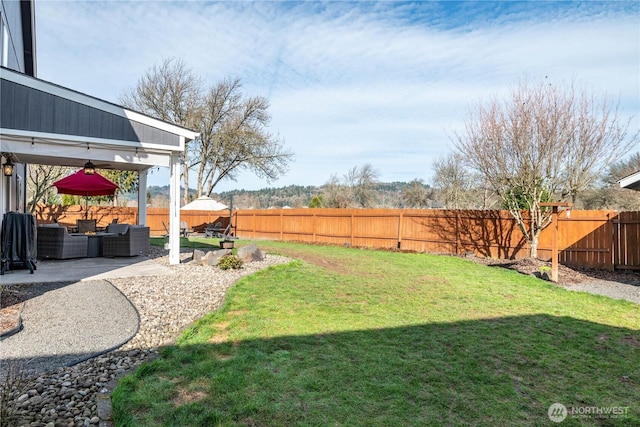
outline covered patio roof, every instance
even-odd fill
[[[619,181],[620,185],[621,188],[625,188],[640,191],[640,171],[637,172],[624,178]]]
[[[0,112],[2,151],[12,153],[19,162],[82,167],[89,159],[99,167],[126,170],[145,170],[155,166],[170,166],[172,153],[183,153],[185,142],[197,138],[197,132],[153,118],[82,93],[7,69],[2,67],[0,95],[3,107]]]
[[[146,176],[149,169],[156,166],[170,167],[170,262],[179,263],[179,194],[180,158],[187,142],[196,138],[198,134],[192,130],[159,120],[112,103],[5,68],[0,67],[0,150],[3,155],[9,155],[15,163],[81,167],[90,160],[97,168],[138,171],[140,176],[138,202],[140,223],[146,222]]]

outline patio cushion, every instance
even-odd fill
[[[134,256],[144,254],[148,254],[149,250],[149,243],[150,231],[149,227],[126,225],[127,231],[123,234],[105,235],[103,239],[103,256],[109,257],[120,256]],[[113,233],[116,228],[112,228],[113,225],[123,225],[121,224],[113,224],[109,226],[108,232]]]
[[[110,223],[107,227],[107,231],[108,233],[112,233],[122,235],[126,234],[129,228],[129,224],[124,224]]]
[[[40,259],[62,259],[87,257],[88,237],[83,235],[69,235],[66,227],[39,226],[37,229],[37,257]]]

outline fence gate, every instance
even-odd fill
[[[640,270],[640,212],[621,212],[616,219],[613,220],[614,229],[613,244],[613,265],[614,269],[625,270],[623,269],[634,270]]]

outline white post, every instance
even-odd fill
[[[170,207],[169,212],[170,216],[169,221],[169,261],[171,265],[180,264],[180,229],[179,231],[180,216],[180,153],[173,153],[171,157],[170,174],[170,192],[169,201]]]
[[[139,171],[138,176],[139,176],[138,187],[138,225],[147,225],[147,204],[146,200],[147,186],[147,175],[148,169],[143,171]]]

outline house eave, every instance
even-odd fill
[[[620,185],[621,188],[631,189],[633,190],[640,191],[640,171],[637,172],[626,177],[618,181]]]

